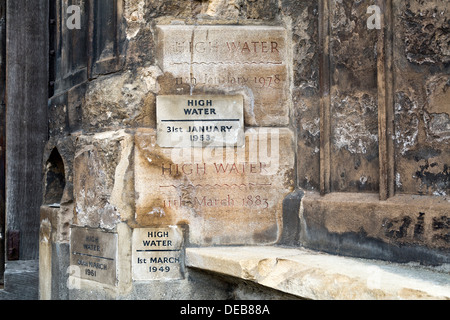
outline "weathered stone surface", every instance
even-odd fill
[[[70,232],[69,227],[72,221],[74,212],[73,179],[73,159],[75,151],[75,138],[70,136],[50,140],[47,144],[44,153],[45,164],[44,169],[44,194],[43,205],[41,208],[41,219],[43,206],[47,206],[58,212],[52,224],[55,227],[54,240],[68,242]]]
[[[450,185],[450,176],[448,171],[450,155],[450,125],[448,97],[449,89],[449,68],[448,64],[450,57],[448,46],[449,31],[448,24],[450,13],[447,2],[442,0],[423,3],[416,0],[402,3],[394,7],[395,23],[394,50],[394,71],[396,75],[395,92],[395,134],[396,176],[396,187],[399,192],[443,196],[449,195]]]
[[[39,240],[39,299],[44,300],[50,300],[51,298],[52,270],[51,266],[52,266],[52,227],[51,221],[47,218],[42,219],[42,212],[41,214],[41,218]]]
[[[368,29],[365,20],[367,9],[371,2],[366,0],[357,2],[339,1],[330,3],[330,69],[330,100],[330,112],[329,116],[331,125],[331,190],[337,192],[378,191],[379,187],[378,136],[378,114],[377,91],[377,64],[376,51],[377,33]]]
[[[319,58],[320,54],[318,33],[319,29],[318,1],[310,1],[282,0],[280,4],[282,13],[289,25],[292,35],[291,43],[292,51],[292,100],[293,108],[291,121],[297,129],[297,169],[298,185],[307,190],[319,190],[319,155],[320,142],[319,71]]]
[[[155,131],[151,129],[141,129],[136,132],[135,161],[136,221],[141,226],[189,224],[189,242],[197,244],[231,244],[274,243],[279,239],[281,228],[282,203],[284,196],[294,189],[292,135],[289,129],[261,128],[246,130],[246,146],[241,148],[165,149],[157,147]]]
[[[376,100],[373,96],[363,93],[354,93],[351,95],[343,95],[336,93],[332,98],[332,108],[331,117],[333,120],[332,128],[333,132],[332,145],[333,163],[332,190],[339,191],[349,191],[353,190],[362,191],[375,191],[379,189],[378,169],[379,165],[378,158],[378,110]]]
[[[288,101],[289,97],[288,56],[286,30],[281,27],[259,26],[216,26],[161,25],[157,27],[158,63],[164,73],[170,73],[173,78],[171,85],[174,91],[187,90],[183,84],[188,85],[188,91],[183,94],[201,92],[214,93],[243,94],[245,105],[245,121],[246,125],[274,126],[287,125],[289,113]]]
[[[130,159],[132,155],[133,137],[122,130],[115,132],[107,132],[89,136],[80,136],[74,162],[74,180],[75,210],[74,225],[85,226],[113,229],[117,222],[133,217],[133,178]]]
[[[404,35],[405,51],[404,51],[409,62],[420,65],[428,63],[446,63],[450,62],[450,47],[448,41],[448,21],[449,13],[448,4],[445,0],[441,0],[424,3],[424,2],[415,0],[406,3],[406,6],[402,8],[400,20],[404,27],[405,33]]]
[[[428,196],[398,195],[385,201],[379,201],[378,196],[374,194],[342,193],[333,193],[323,196],[313,193],[306,193],[302,200],[300,212],[300,219],[301,225],[300,238],[302,245],[310,248],[365,258],[374,257],[380,259],[401,262],[419,261],[425,264],[435,264],[450,263],[449,248],[449,236],[450,228],[448,215],[450,203],[446,198]]]
[[[155,94],[158,90],[157,77],[162,74],[158,67],[151,66],[149,67],[139,68],[135,71],[128,70],[126,72],[109,75],[90,82],[86,91],[85,102],[83,106],[83,130],[86,132],[96,132],[100,130],[118,130],[122,128],[138,126],[155,126]]]
[[[413,300],[439,299],[448,300],[450,296],[450,282],[448,276],[448,266],[432,270],[415,265],[401,265],[372,260],[355,259],[323,254],[302,249],[289,249],[267,246],[269,247],[240,247],[188,248],[186,254],[187,266],[227,275],[251,281],[267,287],[272,288],[304,298],[319,300]]]

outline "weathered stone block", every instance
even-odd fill
[[[99,227],[109,229],[114,228],[117,222],[133,217],[133,196],[131,196],[133,184],[130,157],[132,156],[133,136],[121,130],[114,132],[107,132],[90,136],[80,136],[74,161],[74,181],[75,211],[74,224],[82,226]]]
[[[344,193],[333,193],[323,196],[316,193],[308,193],[303,197],[300,212],[301,227],[300,236],[301,243],[306,247],[346,255],[368,258],[375,258],[398,262],[407,262],[414,261],[429,264],[440,264],[450,262],[448,253],[450,248],[449,233],[450,227],[448,214],[450,206],[448,201],[439,197],[404,195],[397,195],[385,201],[379,201],[378,194]]]
[[[260,129],[247,129],[245,147],[237,148],[193,148],[165,149],[157,146],[155,129],[139,129],[135,136],[135,180],[136,202],[136,222],[142,226],[174,225],[189,224],[188,241],[197,244],[263,244],[276,242],[280,236],[282,225],[282,203],[285,196],[294,188],[294,158],[292,132],[287,129]]]
[[[394,67],[395,79],[394,97],[395,109],[395,183],[397,192],[443,196],[447,196],[450,188],[449,159],[450,154],[449,141],[450,136],[449,81],[449,70],[448,65],[450,57],[448,42],[443,40],[449,37],[448,24],[450,13],[447,0],[440,0],[424,2],[416,0],[401,2],[393,7],[393,13],[395,17],[395,32],[393,42]]]
[[[289,124],[289,114],[288,99],[289,95],[288,56],[286,30],[281,27],[259,26],[197,26],[175,25],[159,25],[157,29],[157,60],[164,73],[170,73],[173,77],[171,87],[175,90],[190,90],[186,94],[198,91],[212,93],[229,93],[240,94],[244,96],[245,119],[246,125],[271,126],[283,126]]]
[[[450,296],[450,282],[448,276],[448,266],[441,269],[423,268],[413,264],[408,265],[374,260],[365,260],[331,255],[298,248],[283,248],[272,246],[248,247],[243,246],[234,248],[224,247],[198,248],[188,248],[186,254],[187,266],[206,271],[219,273],[257,283],[267,288],[271,288],[306,299],[321,300],[417,300],[434,300],[438,299],[447,300]]]
[[[82,111],[82,124],[84,132],[95,132],[101,130],[118,130],[126,127],[143,126],[155,126],[155,94],[158,90],[158,85],[155,80],[162,72],[156,67],[147,67],[145,68],[139,68],[133,72],[129,70],[125,72],[112,74],[95,80],[89,83],[86,91],[85,100]]]

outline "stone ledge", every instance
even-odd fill
[[[6,268],[4,276],[4,289],[0,290],[0,300],[38,300],[38,285],[39,281],[38,260],[19,260],[17,261],[8,261],[6,264]]]
[[[300,248],[294,249],[270,246],[262,247],[224,247],[186,248],[186,263],[188,267],[206,270],[254,282],[258,284],[307,299],[322,300],[380,300],[385,299],[389,300],[402,299],[412,300],[435,299],[450,299],[450,265],[431,268],[421,266],[417,264],[398,264],[381,261],[335,256]]]

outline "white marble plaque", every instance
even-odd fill
[[[183,246],[184,240],[182,227],[174,226],[166,227],[138,228],[133,230],[132,243],[132,254],[133,280],[172,280],[183,279]]]
[[[239,95],[169,95],[169,96],[157,96],[157,142],[160,147],[212,147],[235,146],[243,146],[245,137],[244,131],[243,110],[243,97]]]

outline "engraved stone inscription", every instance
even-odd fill
[[[142,228],[136,228],[133,232],[132,242],[133,280],[172,280],[183,279],[183,256],[182,252],[183,242],[183,229],[177,226],[170,226],[166,227]]]
[[[157,117],[158,145],[162,147],[210,147],[231,145],[242,146],[244,143],[243,104],[243,96],[178,95],[171,96],[157,96]]]
[[[173,75],[173,86],[179,92],[183,94],[195,93],[197,89],[203,92],[207,91],[229,93],[238,93],[244,95],[245,121],[247,125],[274,126],[281,126],[289,124],[288,101],[289,85],[287,67],[287,54],[286,31],[283,27],[265,26],[209,26],[161,25],[157,27],[158,61],[161,68],[164,72]],[[183,92],[187,84],[190,92]]]
[[[81,278],[99,282],[105,284],[116,285],[117,238],[117,234],[106,232],[99,230],[89,229],[77,227],[72,227],[70,239],[70,262],[72,269],[78,270],[72,274]]]
[[[294,162],[292,132],[285,128],[248,128],[245,132],[245,143],[242,147],[198,148],[162,148],[158,146],[154,129],[140,128],[135,134],[135,189],[138,196],[136,200],[136,222],[142,225],[170,225],[189,224],[188,241],[192,244],[205,245],[218,244],[222,245],[237,244],[271,244],[277,241],[280,234],[280,225],[283,199],[293,189],[293,166]]]

